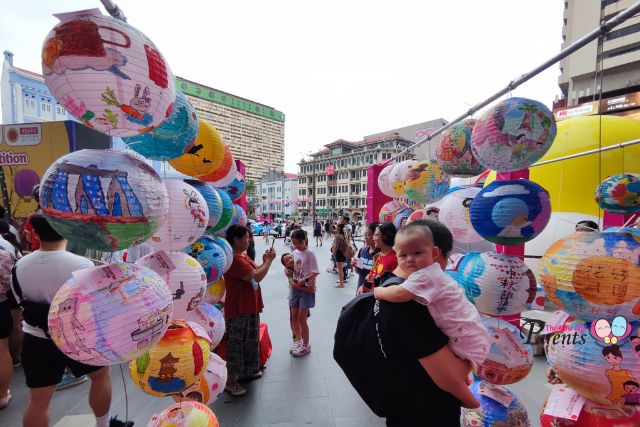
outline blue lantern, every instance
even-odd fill
[[[185,180],[185,182],[193,186],[202,196],[204,198],[209,209],[209,216],[208,227],[213,227],[218,223],[222,215],[223,206],[222,205],[222,199],[216,190],[209,184],[196,180]]]
[[[219,195],[222,201],[222,213],[218,222],[212,229],[213,232],[216,232],[225,230],[229,224],[233,216],[234,212],[233,207],[233,203],[228,193],[222,189],[215,188],[215,190]]]
[[[595,199],[601,208],[611,213],[628,214],[636,212],[640,210],[640,174],[635,174],[626,173],[611,176],[606,179],[596,188]]]
[[[480,407],[473,409],[462,408],[460,424],[461,427],[481,427],[514,426],[530,427],[530,422],[527,411],[524,406],[515,395],[507,388],[489,383],[485,381],[476,380],[470,387],[473,394],[480,403]]]
[[[207,279],[207,286],[210,286],[221,278],[223,273],[226,262],[226,256],[225,251],[208,236],[204,236],[186,248],[185,247],[184,252],[190,255],[197,260],[199,264],[203,267]]]

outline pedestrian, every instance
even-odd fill
[[[598,224],[593,221],[589,220],[583,220],[576,223],[575,227],[575,231],[578,232],[598,232],[599,230]]]
[[[288,295],[287,300],[290,301],[292,297],[293,284],[292,284],[294,268],[294,259],[292,253],[284,253],[281,257],[281,262],[284,268],[285,277],[287,278],[288,289],[289,291]],[[296,335],[296,328],[294,327],[293,314],[293,307],[289,307],[289,321],[292,334],[292,343],[290,347],[290,355],[298,346],[298,340],[302,338]]]
[[[314,227],[313,235],[315,239],[316,243],[316,247],[318,247],[318,243],[321,247],[322,245],[322,228],[319,220],[316,220]]]
[[[269,222],[267,221],[265,221],[263,225],[263,236],[265,243],[269,244],[269,239],[271,231],[271,226]]]
[[[427,217],[432,219],[439,220],[439,214],[440,212],[439,208],[435,207],[430,207],[426,209],[426,215]]]
[[[328,241],[331,237],[332,233],[332,229],[330,220],[327,219],[324,224],[325,237]]]
[[[338,285],[335,286],[339,288],[344,288],[345,275],[345,271],[344,266],[347,261],[345,255],[346,247],[348,243],[345,239],[345,224],[339,224],[335,233],[334,241],[332,247],[332,252],[335,262],[338,275]]]
[[[0,250],[0,409],[6,408],[9,404],[12,397],[9,388],[12,380],[13,372],[13,360],[10,349],[10,338],[14,330],[14,317],[11,312],[19,308],[11,291],[11,270],[16,260],[16,258],[12,251]]]
[[[377,221],[372,223],[368,224],[364,234],[364,246],[358,250],[357,258],[352,259],[352,264],[358,274],[357,289],[364,285],[366,277],[370,273],[375,255],[379,253],[379,249],[375,245],[373,238],[373,236],[378,225]]]
[[[29,244],[29,251],[34,251],[38,250],[40,246],[40,242],[37,236],[34,232],[31,223],[30,218],[34,215],[42,212],[39,200],[39,185],[35,185],[32,191],[32,196],[37,203],[36,209],[29,215],[25,221],[23,228],[23,231],[28,244]],[[25,253],[29,252],[25,250]]]
[[[396,255],[393,249],[393,246],[396,234],[396,229],[393,223],[387,222],[378,225],[373,236],[374,244],[380,251],[374,258],[372,268],[365,280],[362,286],[358,286],[357,293],[358,295],[364,292],[371,292],[373,288],[380,285],[380,278],[385,271],[394,271],[398,264]]]

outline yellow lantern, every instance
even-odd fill
[[[205,300],[207,303],[214,304],[218,303],[222,298],[225,292],[225,281],[223,276],[220,279],[211,285],[206,288],[205,296]]]
[[[185,401],[173,405],[158,414],[153,415],[146,427],[219,427],[219,422],[213,411],[205,405],[201,403],[193,401]]]
[[[221,166],[224,156],[224,144],[217,130],[211,124],[201,119],[199,121],[199,131],[197,137],[187,147],[183,155],[177,158],[169,160],[169,163],[177,170],[189,176],[197,176],[210,174]]]

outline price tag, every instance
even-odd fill
[[[479,385],[479,393],[482,395],[492,399],[506,407],[510,406],[513,400],[514,396],[504,389],[496,387],[492,384],[485,381],[482,381]]]
[[[144,259],[147,260],[146,265],[160,275],[163,276],[176,268],[175,265],[169,257],[164,251],[160,250],[155,252],[154,254],[149,255]]]
[[[96,289],[102,289],[113,285],[126,279],[124,274],[117,264],[111,264],[109,265],[99,266],[80,270],[73,272],[72,275],[77,282],[81,282],[92,285]]]
[[[559,385],[555,385],[552,390],[544,410],[544,414],[576,421],[587,399],[573,390],[565,386]]]
[[[506,362],[510,365],[516,362],[522,361],[523,357],[522,349],[522,345],[519,340],[506,330],[502,329],[496,329],[493,333],[494,342],[500,352],[504,357]]]

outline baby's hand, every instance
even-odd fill
[[[381,296],[382,293],[381,288],[376,287],[373,291],[374,297],[376,300],[380,300],[382,299]]]

